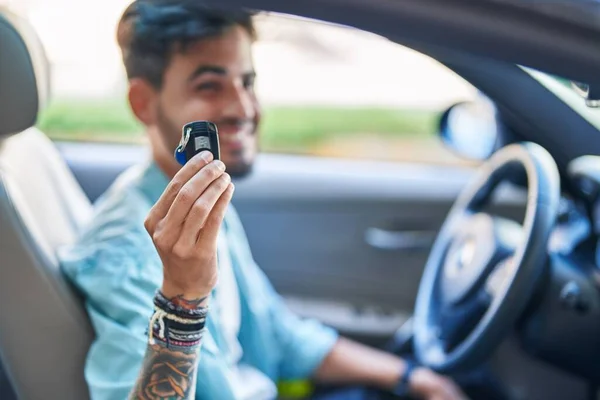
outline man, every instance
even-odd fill
[[[410,369],[402,359],[338,337],[334,331],[314,321],[303,321],[290,313],[253,260],[240,223],[229,203],[233,193],[232,177],[242,177],[250,172],[256,154],[260,111],[253,87],[255,75],[251,54],[254,30],[249,14],[224,12],[201,6],[198,0],[138,0],[128,7],[120,20],[117,36],[129,81],[128,99],[134,116],[146,127],[152,153],[152,161],[125,173],[97,203],[95,217],[76,244],[60,253],[63,269],[86,298],[86,305],[97,335],[88,355],[85,374],[93,399],[155,398],[258,399],[276,398],[278,380],[312,378],[321,382],[370,386],[391,392],[404,379],[409,391],[418,397],[439,400],[463,398],[453,382],[424,368]],[[182,168],[173,157],[184,123],[196,120],[214,121],[219,128],[222,162],[213,160],[209,153],[199,154]],[[152,336],[165,336],[165,318],[184,323],[191,322],[159,310],[148,323],[159,290],[167,303],[184,313],[200,315],[210,303],[208,318],[191,321],[199,327],[206,327],[201,346],[196,342],[175,349]]]

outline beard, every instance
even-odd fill
[[[234,179],[238,179],[243,178],[247,176],[252,172],[253,166],[253,162],[240,162],[236,163],[226,163],[226,172]],[[243,155],[238,153],[244,152],[241,150],[234,155],[239,156],[239,159],[243,160]]]
[[[159,104],[157,112],[157,123],[163,144],[169,152],[173,155],[180,142],[182,135],[182,127],[175,123],[173,119],[166,115],[163,107]],[[247,176],[252,172],[253,164],[253,160],[247,161],[244,153],[248,149],[241,149],[230,152],[230,156],[239,161],[235,162],[230,162],[226,159],[222,160],[226,165],[226,171],[233,179],[239,179]],[[221,150],[221,156],[223,153],[222,148]],[[217,129],[219,125],[217,122]]]

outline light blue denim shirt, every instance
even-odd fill
[[[140,369],[147,345],[146,329],[152,312],[153,296],[162,283],[162,268],[160,259],[143,225],[144,219],[167,185],[168,179],[153,162],[130,169],[120,177],[117,181],[96,203],[94,217],[75,244],[58,251],[64,273],[85,296],[86,307],[97,335],[87,356],[85,375],[93,399],[120,400],[126,399],[135,382]],[[241,304],[241,324],[238,338],[243,350],[242,362],[259,370],[274,382],[284,379],[299,379],[309,377],[329,352],[337,339],[337,333],[315,321],[300,319],[290,312],[253,259],[243,228],[234,210],[230,207],[223,226],[227,239]],[[232,384],[228,379],[228,364],[218,318],[208,316],[206,334],[203,341],[197,377],[196,399],[234,400]]]

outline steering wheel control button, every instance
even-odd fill
[[[505,286],[506,279],[510,274],[514,272],[512,267],[513,267],[512,257],[503,260],[495,266],[493,270],[488,277],[486,281],[485,287],[486,291],[491,297],[495,297],[496,295],[500,294],[500,290]]]
[[[582,291],[579,285],[575,281],[571,281],[566,284],[562,287],[560,294],[560,300],[563,305],[564,306],[572,310],[577,312],[582,313],[586,312],[589,308],[589,304],[585,299],[583,295]]]

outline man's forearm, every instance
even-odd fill
[[[376,350],[341,337],[316,372],[315,378],[320,381],[331,383],[358,383],[385,389],[392,389],[403,374],[406,365],[403,360],[391,354]]]
[[[408,366],[406,362],[395,355],[371,348],[349,340],[340,338],[316,372],[315,378],[324,382],[362,384],[385,390],[391,390],[396,387],[400,379],[406,372]],[[411,393],[421,398],[430,399],[466,399],[457,386],[450,380],[426,368],[419,367],[413,371],[409,383]]]
[[[141,369],[136,384],[128,398],[139,400],[189,400],[195,397],[196,376],[205,321],[208,310],[207,306],[208,296],[203,296],[189,300],[183,294],[173,295],[168,285],[163,285],[163,289],[157,292],[154,299],[155,311],[150,321],[149,328],[149,342]]]
[[[169,349],[161,344],[154,344],[147,347],[145,358],[135,387],[130,395],[130,399],[159,400],[173,399],[182,400],[195,399],[195,379],[200,350],[198,345],[187,349]]]

